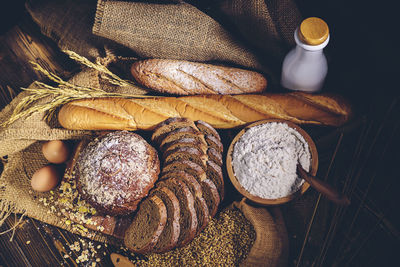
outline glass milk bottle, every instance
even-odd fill
[[[317,92],[322,88],[328,69],[326,57],[323,52],[323,48],[329,43],[329,29],[327,24],[321,19],[315,17],[311,17],[304,20],[299,27],[295,30],[294,37],[297,46],[287,54],[283,62],[281,81],[281,85],[286,88],[292,90],[310,92]]]

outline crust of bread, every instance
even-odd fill
[[[132,63],[131,72],[136,81],[142,85],[159,92],[173,94],[184,95],[207,94],[236,94],[262,92],[267,88],[267,80],[262,74],[252,71],[242,69],[223,66],[178,60],[160,59],[148,59]]]
[[[309,124],[339,126],[347,122],[352,116],[351,108],[347,101],[337,96],[325,94],[316,95],[294,92],[295,93],[277,94],[217,95],[202,95],[178,97],[154,97],[142,99],[102,98],[77,100],[63,105],[58,114],[58,119],[63,128],[79,130],[135,130],[139,129],[150,130],[169,117],[184,117],[194,121],[201,120],[216,128],[234,128],[257,120],[274,118],[287,120],[299,124]]]

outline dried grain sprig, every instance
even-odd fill
[[[51,80],[58,84],[58,88],[38,81],[33,83],[38,87],[30,88],[21,88],[21,89],[30,93],[22,99],[17,105],[12,114],[8,120],[0,124],[0,126],[4,127],[23,117],[27,117],[38,112],[45,112],[44,120],[48,121],[57,109],[60,106],[74,100],[89,98],[112,97],[137,98],[141,98],[152,97],[146,95],[111,93],[105,91],[99,88],[96,88],[80,86],[65,81],[57,75],[48,71],[35,62],[31,62],[36,70],[42,73]],[[53,97],[49,102],[34,105],[32,104],[47,97]]]
[[[63,50],[63,52],[67,54],[70,58],[90,68],[94,69],[107,75],[107,76],[103,77],[106,79],[112,84],[120,86],[131,86],[136,87],[139,89],[144,89],[139,87],[134,82],[120,78],[120,77],[113,73],[105,66],[99,63],[100,62],[94,63],[92,62],[86,58],[82,56],[81,56],[74,52],[69,50]]]

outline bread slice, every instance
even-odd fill
[[[188,127],[196,128],[196,127],[193,121],[186,118],[172,117],[162,122],[155,126],[151,139],[155,144],[159,144],[162,139],[163,139],[165,135],[176,129]]]
[[[198,142],[202,143],[207,146],[206,140],[204,139],[204,135],[199,131],[194,132],[190,130],[191,131],[173,131],[165,136],[161,141],[159,147],[161,151],[164,151],[166,147],[167,147],[173,142],[181,140],[183,138],[193,138]]]
[[[200,166],[205,170],[206,170],[206,163],[208,159],[207,155],[200,149],[196,147],[181,147],[163,154],[165,155],[164,156],[163,160],[164,164],[168,164],[174,162],[174,161],[189,160],[196,163]]]
[[[209,179],[206,179],[202,181],[201,180],[200,184],[202,188],[203,196],[209,209],[209,214],[212,218],[216,213],[218,209],[218,207],[220,203],[220,197],[217,188],[213,182],[213,181]]]
[[[163,140],[169,135],[174,133],[178,133],[182,132],[189,133],[198,134],[199,132],[199,131],[195,126],[189,125],[191,126],[178,127],[168,132],[163,133],[159,135],[155,140],[159,146]],[[169,125],[172,126],[174,126],[174,124]]]
[[[206,173],[202,167],[198,164],[189,160],[184,160],[180,161],[176,161],[171,163],[165,164],[163,168],[162,167],[162,172],[160,176],[161,177],[166,173],[172,171],[176,171],[180,170],[184,171],[193,176],[200,182],[206,179],[207,178]]]
[[[200,142],[194,138],[190,137],[185,137],[187,138],[182,138],[178,140],[171,142],[163,147],[163,154],[165,154],[172,150],[182,147],[196,147],[200,149],[205,153],[207,153],[208,146],[202,142]],[[164,158],[165,158],[165,156],[161,157]]]
[[[118,238],[122,240],[124,239],[124,236],[126,231],[130,225],[133,219],[132,216],[119,216],[114,219],[116,219],[116,223],[113,231],[113,235]],[[109,227],[107,223],[105,222],[103,222],[102,226],[100,229],[96,229],[96,231],[103,229],[102,227],[104,227],[104,229],[107,229]],[[108,216],[104,216],[107,218],[112,218],[114,217]]]
[[[205,135],[205,140],[208,146],[211,147],[215,148],[218,152],[223,153],[223,145],[221,141],[219,139],[212,135]]]
[[[156,188],[149,194],[158,196],[164,203],[166,207],[167,211],[167,221],[163,231],[160,236],[157,243],[153,248],[154,252],[162,253],[170,250],[176,246],[180,233],[180,205],[178,200],[175,194],[167,187],[160,188]]]
[[[220,199],[223,200],[224,196],[224,182],[222,170],[221,166],[217,165],[215,162],[211,161],[207,161],[207,168],[206,175],[207,173],[207,178],[213,181],[217,188],[220,196]]]
[[[140,203],[139,209],[134,218],[131,224],[125,233],[124,242],[127,248],[136,253],[148,253],[153,249],[165,227],[167,220],[167,210],[165,205],[161,199],[158,196],[154,195],[147,198]]]
[[[195,123],[196,127],[205,135],[211,135],[218,139],[220,142],[221,140],[220,136],[219,134],[215,128],[214,128],[209,124],[208,123],[201,120],[197,120]]]
[[[223,165],[223,160],[222,153],[221,153],[214,148],[212,147],[210,147],[207,151],[207,153],[208,159],[214,162],[218,165],[222,167]]]
[[[185,183],[179,179],[173,178],[168,178],[170,179],[160,181],[157,185],[158,188],[166,187],[172,191],[176,196],[179,202],[180,206],[180,233],[177,244],[178,247],[182,247],[191,241],[195,237],[198,223],[196,211],[194,207],[194,197]]]
[[[197,229],[197,233],[199,233],[206,227],[210,220],[209,209],[207,203],[203,197],[202,189],[200,183],[192,176],[183,171],[174,171],[163,174],[165,175],[159,179],[163,180],[171,178],[181,179],[184,183],[185,182],[188,187],[195,198],[195,208],[197,216],[198,224]]]

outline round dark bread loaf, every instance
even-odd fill
[[[203,197],[202,189],[200,184],[194,177],[183,171],[172,171],[164,174],[159,180],[165,180],[170,178],[174,178],[182,180],[188,187],[195,199],[195,208],[197,216],[198,224],[197,229],[197,233],[199,233],[206,227],[209,222],[210,218],[209,213],[209,209],[207,203]]]
[[[185,183],[178,179],[174,178],[170,178],[166,180],[162,180],[157,183],[157,188],[167,187],[169,189],[175,194],[179,202],[180,206],[180,233],[177,244],[178,247],[182,247],[191,241],[195,237],[198,223],[197,219],[197,215],[194,206],[194,197]]]
[[[134,133],[126,131],[115,131],[96,138],[89,143],[80,153],[73,170],[77,185],[80,195],[100,213],[111,215],[125,215],[135,211],[139,202],[147,195],[149,190],[153,187],[160,171],[160,164],[156,150],[151,146],[140,136]]]
[[[161,199],[158,196],[154,195],[147,198],[140,203],[139,209],[129,227],[125,232],[124,241],[125,246],[132,251],[138,253],[147,253],[151,252],[158,240],[165,227],[167,220],[167,210],[165,205]]]
[[[150,195],[155,195],[159,197],[164,203],[166,207],[167,211],[167,221],[165,226],[158,240],[153,249],[155,252],[162,253],[170,250],[176,246],[180,233],[180,206],[179,201],[174,193],[167,187],[163,187],[159,188],[156,188],[150,192]]]

